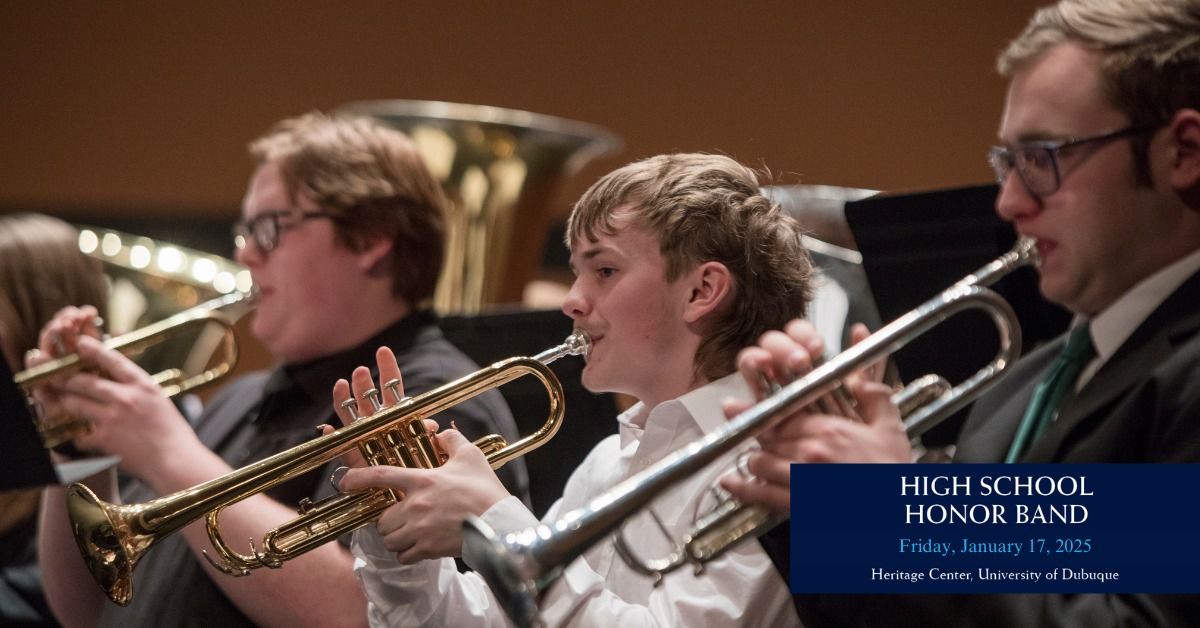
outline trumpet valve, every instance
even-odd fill
[[[375,388],[371,388],[362,392],[360,396],[363,400],[367,400],[371,404],[373,412],[377,412],[383,408],[383,404],[381,402],[381,398],[379,390]]]
[[[352,422],[356,422],[361,418],[357,410],[357,400],[351,398],[341,402],[340,407],[344,409],[349,413]]]
[[[400,390],[401,380],[394,378],[384,383],[384,388],[389,391],[397,404],[404,400],[405,398]]]

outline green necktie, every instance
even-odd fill
[[[1041,434],[1052,421],[1066,398],[1073,394],[1075,383],[1081,371],[1097,355],[1091,339],[1089,325],[1083,324],[1072,331],[1064,349],[1044,380],[1036,388],[1006,458],[1005,463],[1015,462]]]

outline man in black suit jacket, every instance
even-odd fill
[[[1200,37],[1200,0],[1065,0],[1039,11],[999,59],[999,70],[1011,80],[997,146],[990,156],[1001,187],[996,211],[1022,235],[1038,240],[1040,291],[1075,314],[1074,328],[1084,324],[1096,352],[1068,387],[1055,419],[1024,446],[1013,444],[1034,391],[1066,344],[1065,336],[1022,359],[1001,384],[979,400],[960,434],[955,459],[962,462],[1200,462],[1200,235]],[[1177,626],[1200,621],[1200,596],[1097,595],[805,596],[797,601],[807,625],[1034,626],[1150,625]],[[760,439],[765,450],[747,463],[761,483],[729,478],[725,485],[739,500],[789,510],[788,468],[791,462],[908,462],[913,456],[888,389],[861,374],[848,383],[866,421],[859,423],[828,415],[796,415]],[[796,320],[781,332],[773,332],[741,355],[740,366],[749,381],[807,370],[823,347],[810,325]]]

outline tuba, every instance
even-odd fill
[[[971,308],[987,312],[999,331],[1000,345],[995,358],[970,377],[907,415],[904,426],[910,435],[921,433],[968,404],[997,380],[1016,359],[1020,345],[1020,326],[1010,305],[996,293],[985,288],[1020,267],[1037,263],[1034,241],[1022,238],[1012,250],[972,273],[954,285],[735,417],[720,429],[690,443],[649,468],[553,522],[501,537],[478,517],[464,521],[463,558],[479,571],[511,619],[519,626],[538,626],[538,601],[542,592],[556,579],[566,565],[623,524],[624,520],[681,480],[698,471],[747,440],[795,412],[840,389],[842,380],[852,373],[887,356],[954,315]],[[728,502],[703,520],[676,551],[677,556],[641,565],[647,573],[659,573],[691,562],[699,567],[733,545],[771,528],[780,521],[763,508]]]
[[[531,357],[509,358],[413,398],[406,398],[387,408],[380,404],[376,390],[368,397],[378,410],[342,428],[202,484],[142,504],[120,505],[104,502],[83,484],[73,484],[67,490],[67,510],[78,547],[89,571],[112,601],[125,606],[132,597],[132,573],[141,556],[161,539],[204,516],[208,533],[219,560],[204,554],[217,569],[229,575],[244,576],[261,567],[280,568],[284,562],[377,519],[399,497],[390,490],[376,488],[334,495],[320,502],[302,501],[298,510],[299,517],[266,534],[260,551],[251,540],[251,554],[244,555],[230,549],[220,536],[219,519],[222,509],[319,467],[356,447],[368,463],[427,468],[440,466],[446,458],[433,435],[424,429],[423,419],[528,374],[544,385],[550,400],[548,418],[538,430],[511,444],[496,434],[475,441],[494,469],[542,445],[559,430],[564,412],[562,386],[547,365],[564,356],[585,354],[589,346],[587,336],[577,331],[562,344]]]
[[[489,106],[414,100],[380,100],[349,103],[340,107],[336,113],[371,116],[401,130],[411,138],[432,174],[441,182],[448,199],[446,258],[433,303],[441,313],[476,314],[489,304],[520,302],[525,285],[534,278],[540,262],[546,235],[555,218],[550,206],[559,183],[575,174],[591,160],[619,151],[622,144],[616,135],[598,126],[551,116]]]

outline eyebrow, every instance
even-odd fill
[[[1018,146],[1024,144],[1039,142],[1056,141],[1069,137],[1069,134],[1054,133],[1046,131],[1034,131],[1019,135],[1012,143],[1006,142],[1002,137],[996,137],[1001,146]]]
[[[600,244],[596,243],[577,254],[581,261],[589,261],[603,254],[608,253],[620,256],[621,254],[619,250],[607,244]],[[572,254],[568,262],[570,269],[575,272],[575,260],[576,254]]]

